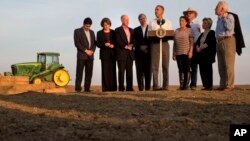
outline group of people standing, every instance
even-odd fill
[[[180,28],[176,29],[174,39],[173,56],[173,60],[176,60],[179,69],[179,73],[180,89],[185,90],[189,88],[189,85],[192,90],[196,90],[197,80],[197,75],[198,65],[199,65],[202,82],[203,86],[203,90],[213,90],[213,70],[212,65],[215,61],[216,49],[216,42],[215,31],[211,29],[213,22],[211,18],[203,18],[202,25],[196,20],[197,15],[198,15],[197,11],[191,8],[189,8],[183,12],[184,16],[181,16],[179,20]],[[190,86],[189,84],[190,78],[191,80]]]
[[[122,25],[114,30],[111,29],[111,22],[109,18],[103,18],[101,22],[102,30],[98,31],[96,39],[94,33],[90,28],[93,21],[89,18],[84,18],[83,27],[75,30],[74,35],[74,40],[77,51],[77,62],[75,88],[76,92],[81,92],[82,88],[81,85],[84,67],[85,69],[85,76],[84,91],[89,93],[90,89],[93,67],[94,54],[96,46],[100,48],[100,52],[102,79],[102,91],[129,91],[133,91],[133,60],[135,60],[138,88],[141,91],[146,90],[151,90],[151,79],[153,76],[153,90],[168,90],[169,82],[169,67],[170,49],[167,37],[162,39],[162,55],[160,55],[160,39],[156,38],[151,39],[146,35],[150,31],[155,31],[161,28],[168,30],[172,30],[172,23],[164,17],[164,7],[158,4],[155,9],[155,14],[156,18],[147,25],[147,18],[145,14],[139,14],[138,19],[141,25],[133,29],[129,27],[129,18],[126,14],[121,16],[121,21]],[[235,24],[234,16],[228,12],[228,4],[224,1],[219,1],[214,12],[218,17],[217,25],[215,31],[211,29],[213,22],[211,18],[204,18],[201,25],[196,19],[198,12],[191,8],[188,8],[179,19],[179,23],[180,27],[176,29],[174,33],[173,60],[177,61],[179,72],[180,90],[185,90],[190,88],[195,91],[197,83],[197,70],[199,65],[202,82],[203,86],[203,90],[213,90],[213,70],[212,65],[215,61],[216,51],[218,58],[218,63],[220,78],[220,85],[219,90],[232,90],[234,87],[234,66],[236,47],[236,37]],[[158,79],[159,67],[161,65],[163,76],[162,87],[158,83]],[[241,45],[237,47],[237,52],[241,51],[241,47],[245,47],[241,31],[236,33],[241,35]],[[116,65],[118,65],[118,85],[117,78]],[[159,64],[160,56],[162,56],[162,64]],[[164,21],[160,26],[158,21]],[[124,84],[125,79],[126,75],[126,88]]]

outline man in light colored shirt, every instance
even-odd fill
[[[167,39],[163,39],[162,46],[162,65],[163,79],[163,83],[162,87],[158,85],[158,75],[159,69],[160,51],[160,39],[154,39],[153,41],[152,39],[151,50],[151,65],[153,77],[153,90],[168,90],[169,80],[169,44]],[[161,24],[161,28],[163,28],[166,30],[172,30],[172,25],[170,21],[165,18],[164,17],[164,7],[161,5],[157,5],[155,9],[155,12],[156,18],[149,23],[149,31],[153,30],[154,31],[158,30],[160,27],[160,25],[158,25],[157,21],[163,21],[164,19],[165,23],[162,25]]]
[[[189,24],[192,30],[194,38],[194,42],[195,44],[197,40],[200,35],[203,31],[203,29],[201,23],[196,19],[198,15],[197,11],[190,7],[191,8],[189,8],[185,11],[183,12],[184,16],[186,16],[189,20]],[[191,79],[190,88],[193,90],[195,90],[197,85],[197,76],[198,64],[196,56],[197,54],[196,50],[194,48],[193,52],[193,56],[191,60]]]
[[[224,90],[228,91],[233,90],[234,86],[234,70],[236,46],[236,41],[234,35],[234,29],[235,23],[233,15],[228,13],[228,4],[224,1],[219,1],[217,5],[215,10],[215,14],[218,15],[218,19],[216,28],[217,48],[218,66],[220,78],[220,85],[219,90]]]

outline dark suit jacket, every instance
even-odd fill
[[[105,35],[104,30],[101,30],[97,32],[97,40],[96,44],[98,48],[99,46],[100,50],[100,59],[103,60],[115,60],[116,58],[116,52],[115,47],[113,48],[106,47],[105,44],[106,43],[108,42],[105,37]],[[113,30],[111,30],[110,33],[111,38],[109,42],[110,42],[110,43],[115,45],[115,31]]]
[[[83,27],[81,28],[75,29],[74,34],[74,40],[75,46],[77,49],[77,59],[86,60],[88,59],[93,60],[94,58],[94,53],[92,56],[88,56],[85,52],[86,48],[88,50],[92,50],[94,52],[96,47],[95,42],[95,35],[93,31],[91,30],[90,29],[91,43],[91,47],[89,47],[89,44],[85,33]]]
[[[146,55],[146,56],[150,57],[150,45],[151,43],[147,36],[148,29],[148,25],[146,28],[145,34],[146,34],[143,38],[143,32],[141,26],[139,26],[134,29],[135,37],[135,58],[139,58]],[[148,51],[147,53],[144,52],[139,48],[143,45],[146,45],[148,48],[147,47]]]
[[[131,34],[130,38],[130,42],[128,42],[125,32],[122,26],[115,29],[116,44],[117,46],[116,50],[117,54],[117,60],[126,60],[128,56],[132,59],[134,59],[134,50],[131,50],[131,51],[127,49],[125,49],[126,45],[133,44],[134,46],[135,40],[134,33],[133,29],[129,28],[130,34]]]
[[[199,53],[197,53],[197,62],[200,63],[214,63],[215,61],[216,50],[216,46],[217,42],[216,41],[215,32],[214,30],[210,30],[205,40],[205,42],[208,46],[208,47],[204,49]],[[199,47],[200,45],[200,41],[203,34],[204,33],[202,33],[197,40],[196,45],[195,43],[195,48],[198,44]],[[196,48],[193,49],[197,50],[196,49]]]
[[[230,12],[228,13],[231,14],[232,14],[234,18],[235,22],[235,28],[234,28],[236,43],[236,51],[238,55],[241,55],[242,53],[242,48],[246,47],[245,46],[244,40],[242,32],[240,23],[238,15],[234,13]]]

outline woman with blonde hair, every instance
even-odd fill
[[[200,68],[200,72],[202,83],[204,88],[201,90],[212,90],[213,88],[213,70],[212,65],[215,61],[216,49],[216,42],[215,31],[210,29],[212,28],[211,27],[213,22],[211,18],[204,18],[203,21],[202,26],[204,30],[204,31],[199,37],[195,45],[196,46],[197,56],[197,60],[199,64]]]

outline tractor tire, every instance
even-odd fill
[[[38,78],[34,78],[32,82],[32,83],[37,85],[42,84],[42,82],[41,78],[37,77]]]
[[[53,76],[53,80],[54,82],[57,86],[61,86],[61,87],[65,86],[69,83],[70,79],[69,73],[65,70],[64,69],[60,69],[56,71],[55,72]]]

